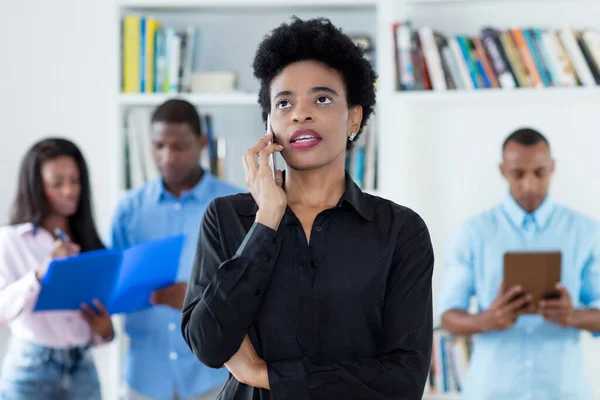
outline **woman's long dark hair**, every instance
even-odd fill
[[[96,229],[92,215],[91,194],[88,170],[82,154],[75,144],[67,140],[59,138],[49,138],[38,142],[31,147],[26,154],[20,167],[18,189],[11,216],[10,224],[33,223],[37,228],[48,215],[50,208],[44,191],[41,173],[42,165],[46,162],[62,156],[74,158],[79,170],[81,190],[77,210],[74,215],[68,219],[73,241],[81,246],[81,251],[86,251],[104,248]]]

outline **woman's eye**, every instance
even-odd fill
[[[281,100],[277,105],[277,107],[280,109],[287,108],[292,105],[291,104],[290,102],[286,100]]]
[[[322,96],[317,99],[317,103],[322,104],[329,104],[331,103],[331,99],[329,97],[325,96]]]

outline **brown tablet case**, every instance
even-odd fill
[[[503,292],[516,285],[521,285],[524,293],[533,295],[533,310],[527,313],[537,313],[540,300],[547,298],[552,298],[557,296],[556,283],[560,282],[561,276],[561,261],[562,257],[560,252],[507,252],[504,256],[504,267]]]

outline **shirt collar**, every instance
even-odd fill
[[[374,207],[369,204],[370,196],[364,193],[353,180],[346,170],[345,177],[345,190],[336,207],[341,207],[348,203],[361,217],[368,221],[372,220],[374,212]],[[252,205],[246,209],[243,209],[238,212],[242,215],[251,216],[256,214],[258,210],[258,205],[252,201]],[[286,220],[289,218],[288,215],[290,213],[286,210]],[[284,181],[285,179],[285,170],[284,172]]]
[[[215,178],[210,172],[203,170],[202,176],[198,183],[194,187],[187,191],[181,193],[180,199],[185,199],[183,198],[190,197],[196,199],[196,200],[201,198],[206,189]],[[159,203],[167,199],[176,199],[174,195],[165,188],[162,176],[160,176],[154,181],[155,189],[155,195],[154,197],[156,202]]]
[[[347,171],[345,174],[345,191],[338,205],[345,203],[349,204],[360,216],[369,221],[373,219],[374,208],[373,206],[369,207],[369,198],[359,187],[354,181]]]
[[[509,195],[503,203],[504,208],[512,222],[519,227],[523,227],[527,220],[532,218],[538,229],[543,229],[547,224],[554,209],[554,203],[549,195],[536,210],[530,213],[523,209],[513,197],[512,195]]]
[[[23,236],[30,234],[35,235],[35,234],[38,229],[33,223],[22,223],[24,224],[17,225],[15,228],[18,235]]]

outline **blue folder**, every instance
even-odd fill
[[[91,305],[94,298],[99,299],[107,308],[110,314],[129,313],[151,307],[150,296],[153,291],[175,283],[178,271],[180,258],[184,237],[180,235],[147,242],[133,246],[125,250],[99,250],[86,252],[76,256],[52,261],[41,283],[41,291],[33,311],[70,310],[78,310],[83,302]]]

